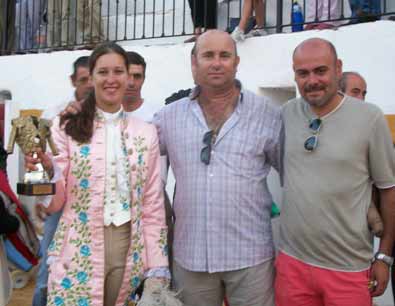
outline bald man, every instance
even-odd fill
[[[212,29],[199,36],[191,57],[194,79],[197,85],[189,96],[166,106],[153,119],[158,127],[162,154],[167,154],[176,179],[177,187],[174,202],[175,219],[173,276],[176,288],[180,291],[185,306],[222,306],[225,293],[230,306],[274,306],[274,292],[273,288],[274,274],[273,260],[274,254],[270,214],[272,199],[268,189],[266,179],[271,167],[279,168],[279,147],[282,122],[279,110],[267,98],[257,96],[244,88],[236,78],[236,73],[239,62],[235,43],[228,33]]]
[[[293,54],[293,67],[298,88],[302,97],[290,101],[283,109],[283,118],[285,125],[284,158],[284,188],[280,235],[280,252],[276,262],[276,306],[372,306],[372,296],[382,295],[387,285],[390,267],[393,261],[391,254],[393,240],[395,213],[395,159],[390,132],[386,120],[378,107],[344,95],[337,90],[342,71],[342,62],[337,57],[335,47],[326,40],[316,38],[305,41],[298,45]],[[370,204],[372,191],[372,182],[378,187],[381,198],[381,207],[385,228],[372,264],[373,241],[367,225],[367,210]]]
[[[343,72],[342,76],[339,83],[340,89],[341,91],[347,95],[364,101],[367,93],[367,84],[365,80],[359,73],[349,71],[351,72]]]

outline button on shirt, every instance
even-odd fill
[[[223,126],[213,146],[209,166],[200,161],[200,154],[203,147],[203,136],[209,130],[201,109],[196,99],[200,90],[196,87],[190,96],[165,107],[154,116],[154,122],[158,127],[160,137],[161,153],[168,155],[177,183],[177,189],[174,203],[175,219],[174,258],[180,265],[189,270],[214,272],[235,270],[256,265],[273,257],[273,244],[270,214],[272,199],[267,186],[266,178],[272,165],[278,169],[280,157],[279,142],[282,125],[280,111],[265,98],[257,96],[251,92],[242,90],[238,103],[233,113]]]
[[[121,126],[121,121],[123,114],[122,110],[116,113],[106,113],[98,110],[105,120],[106,140],[106,179],[104,205],[104,225],[107,226],[112,223],[117,226],[119,226],[131,220],[130,211],[130,195],[128,187],[128,181],[129,177],[126,173],[126,158],[127,158],[122,149]]]

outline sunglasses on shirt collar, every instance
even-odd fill
[[[313,152],[316,148],[318,145],[318,135],[322,125],[322,120],[319,118],[314,118],[316,119],[312,119],[309,124],[309,128],[313,135],[308,137],[305,141],[304,143],[304,147],[306,151],[311,152]]]

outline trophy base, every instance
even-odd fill
[[[17,193],[21,195],[30,196],[35,196],[54,195],[56,192],[56,184],[54,183],[17,183]]]

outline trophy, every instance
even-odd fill
[[[30,115],[31,116],[22,116],[12,120],[12,129],[7,149],[8,154],[14,153],[13,152],[15,141],[24,154],[32,154],[33,158],[37,158],[37,148],[41,148],[42,152],[46,152],[47,141],[54,156],[59,154],[54,142],[53,141],[50,128],[52,124],[51,121]],[[50,182],[48,175],[40,163],[36,165],[38,170],[34,171],[25,172],[23,182],[17,183],[17,193],[23,195],[31,196],[52,195],[56,193],[56,185]]]

